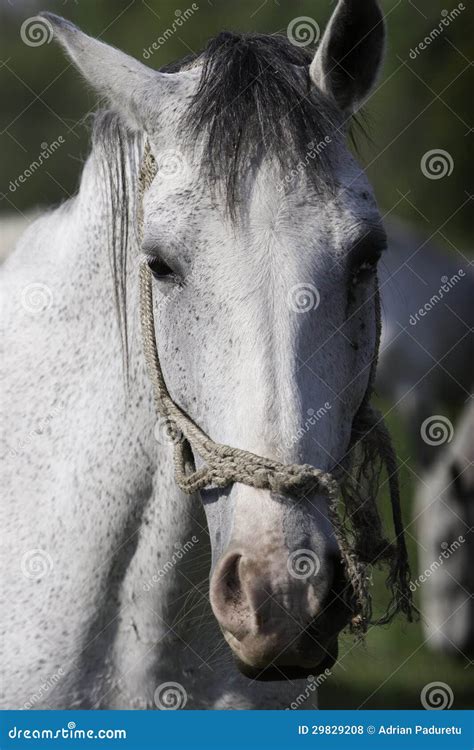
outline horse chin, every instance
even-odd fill
[[[312,659],[302,660],[307,662],[299,664],[277,663],[257,666],[249,664],[234,652],[234,660],[237,667],[244,676],[254,681],[276,681],[315,678],[331,669],[337,661],[338,655],[338,639],[336,636],[326,647],[323,657],[315,664],[311,664]]]

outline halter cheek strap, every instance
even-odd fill
[[[174,456],[176,480],[180,488],[188,494],[212,487],[224,487],[237,482],[250,486],[299,497],[309,493],[322,492],[334,500],[338,497],[338,484],[330,474],[306,464],[283,464],[247,451],[214,442],[172,399],[165,382],[157,350],[153,308],[152,275],[146,264],[142,264],[140,271],[140,302],[143,345],[148,372],[152,385],[156,409],[159,416],[166,420],[175,436]],[[187,474],[186,469],[192,462],[192,455],[199,455],[206,465]]]

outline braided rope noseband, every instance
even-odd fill
[[[372,408],[366,408],[366,414],[370,415],[368,429],[375,430],[375,437],[388,441],[389,449],[385,461],[392,493],[392,508],[395,531],[397,536],[396,549],[384,542],[377,527],[378,519],[374,497],[365,508],[369,525],[375,520],[375,527],[365,530],[369,538],[365,546],[373,552],[361,559],[355,548],[362,532],[361,508],[352,509],[360,528],[353,529],[354,539],[351,543],[347,537],[347,519],[339,517],[340,484],[334,475],[307,464],[283,464],[247,451],[215,442],[178,406],[169,393],[162,370],[157,349],[153,304],[152,274],[147,264],[142,262],[140,269],[140,315],[144,353],[157,413],[172,431],[174,439],[174,463],[176,482],[183,492],[190,494],[209,488],[222,488],[237,483],[299,498],[317,492],[328,497],[328,512],[340,550],[352,591],[348,598],[353,612],[352,629],[365,632],[371,610],[367,566],[368,562],[395,559],[389,580],[395,591],[392,614],[400,608],[411,621],[411,594],[408,586],[409,570],[400,511],[396,461],[385,425]],[[139,179],[138,204],[138,236],[143,236],[143,194],[157,173],[157,167],[149,145],[146,141]],[[363,407],[367,405],[375,372],[376,354]],[[380,336],[380,306],[377,294],[377,348]],[[205,464],[197,470],[195,466],[194,455],[199,455]],[[388,617],[378,622],[387,621]]]

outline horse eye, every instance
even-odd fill
[[[379,260],[384,249],[384,244],[380,241],[374,241],[374,237],[369,236],[363,238],[352,247],[350,255],[351,281],[353,285],[365,283],[369,281],[375,274]]]
[[[176,279],[177,275],[173,269],[165,262],[157,256],[153,257],[154,258],[149,258],[147,262],[150,269],[154,278],[158,280],[165,280],[167,281]]]
[[[354,269],[352,276],[352,284],[359,284],[364,283],[370,280],[374,275],[377,269],[378,258],[373,260],[367,260],[361,263],[361,264],[358,268]]]

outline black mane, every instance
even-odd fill
[[[223,32],[210,41],[206,49],[197,55],[189,56],[177,63],[162,68],[162,72],[176,72],[198,61],[203,65],[199,88],[182,122],[184,133],[204,143],[203,165],[212,184],[224,185],[229,208],[233,211],[239,198],[239,186],[250,165],[260,161],[264,155],[275,156],[284,171],[294,169],[302,162],[308,167],[305,171],[309,179],[316,184],[330,175],[329,158],[324,149],[314,158],[308,159],[308,153],[327,136],[332,137],[341,125],[341,113],[310,84],[309,69],[313,54],[306,48],[296,47],[284,36]]]

